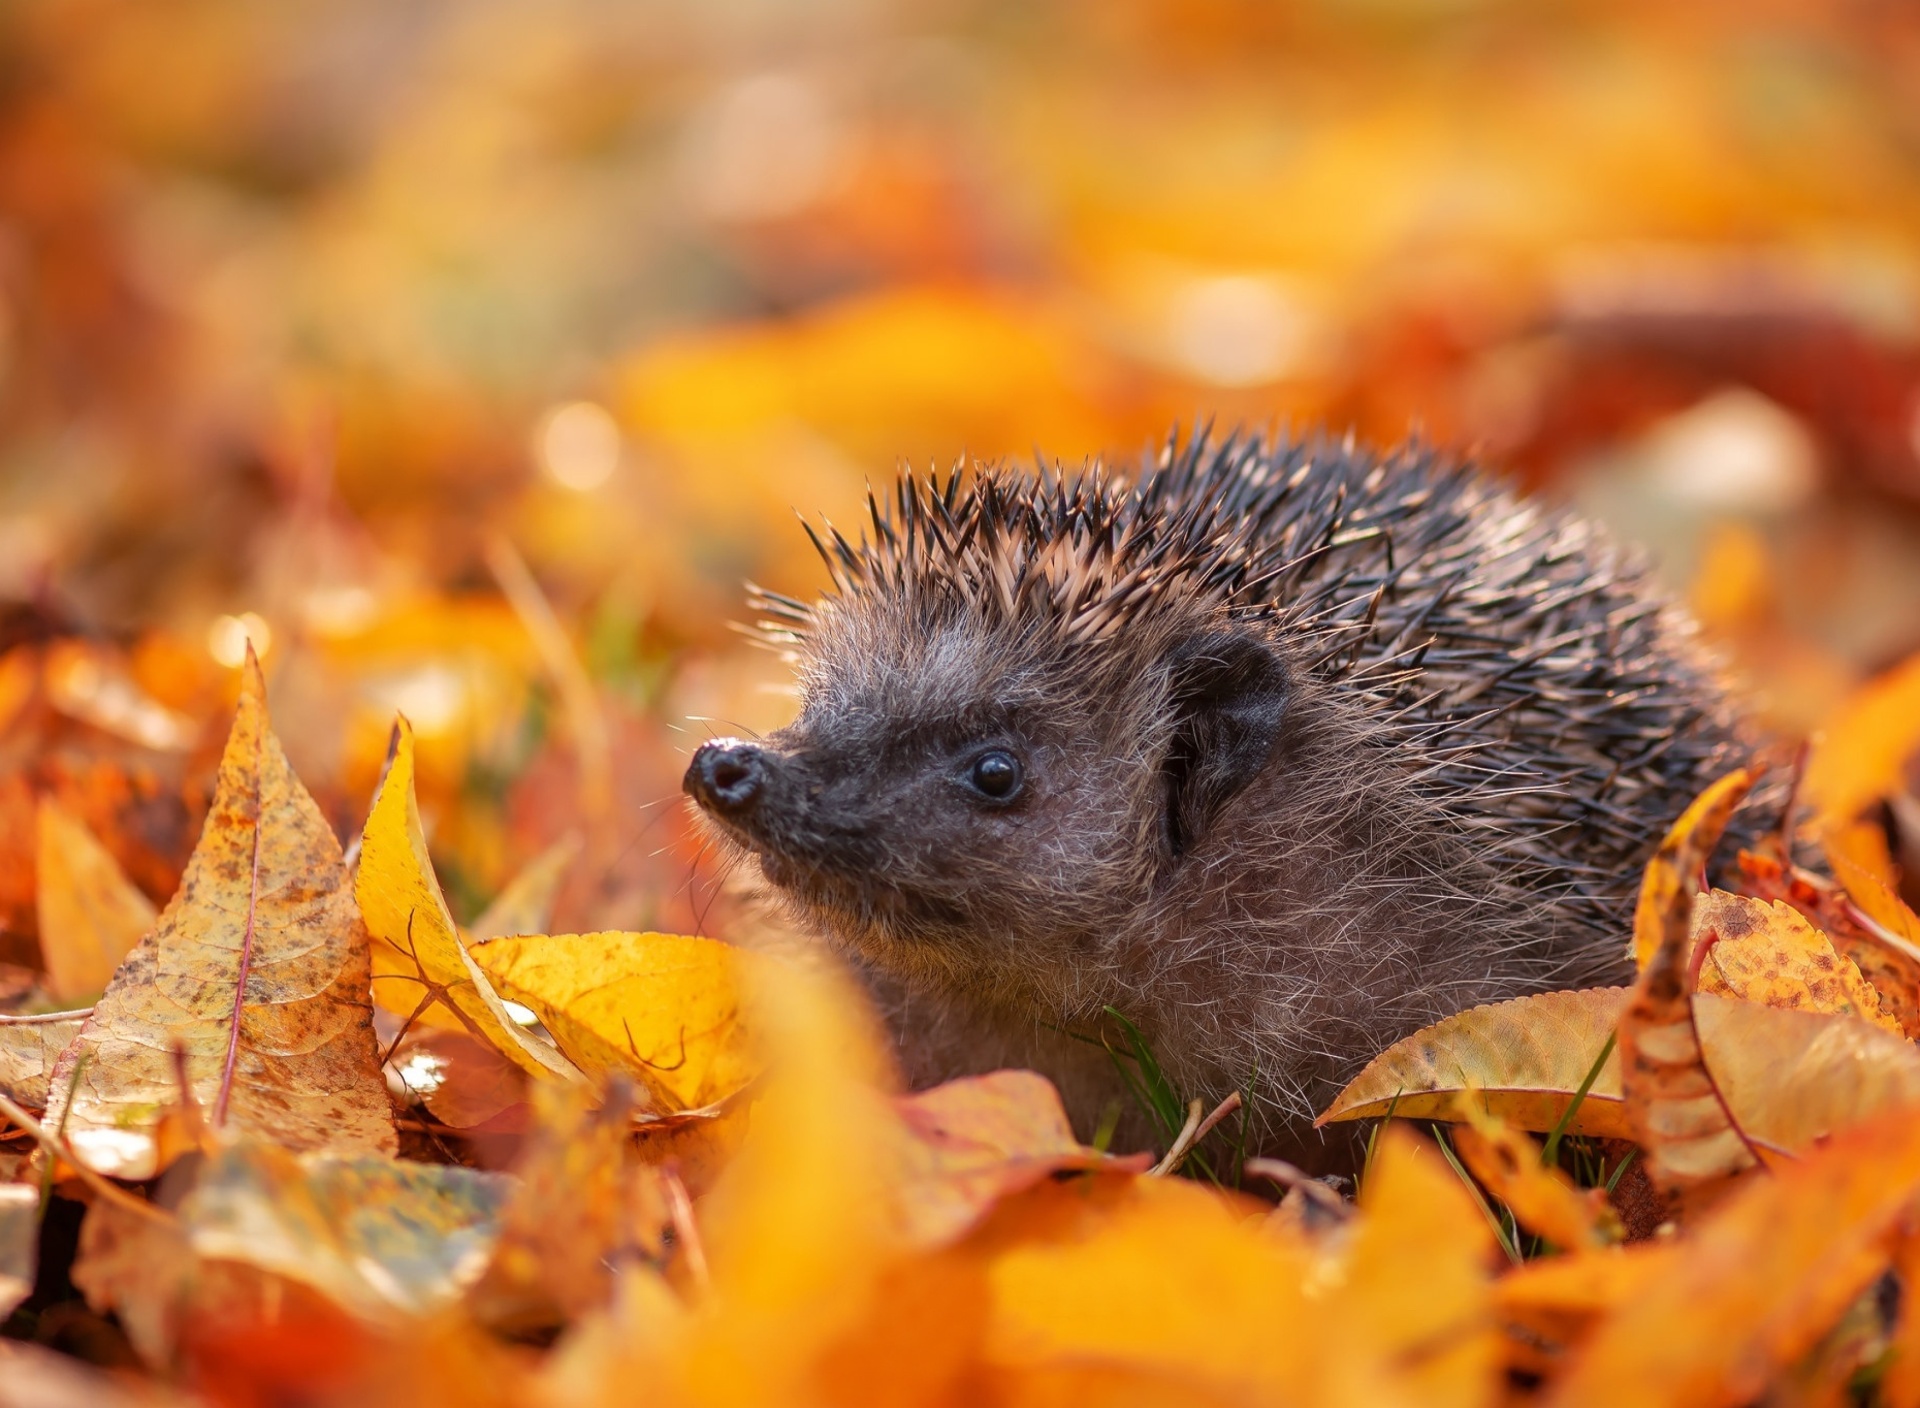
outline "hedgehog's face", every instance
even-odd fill
[[[1261,770],[1277,736],[1285,704],[1285,672],[1270,647],[1253,636],[1219,631],[1121,670],[1069,666],[1022,640],[957,627],[943,632],[848,632],[817,641],[806,663],[803,713],[793,724],[761,742],[715,739],[696,752],[685,788],[725,837],[757,857],[764,876],[815,924],[882,966],[932,964],[964,975],[988,965],[1006,980],[1083,955],[1091,960],[1173,869],[1191,860],[1214,813]]]

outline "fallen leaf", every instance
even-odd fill
[[[1857,849],[1851,851],[1844,843],[1835,844],[1830,840],[1826,852],[1836,878],[1848,897],[1870,919],[1900,941],[1920,951],[1920,919],[1882,875],[1857,857]]]
[[[244,672],[236,719],[221,761],[213,805],[177,894],[122,966],[54,1070],[46,1120],[64,1126],[76,1155],[101,1173],[138,1180],[159,1171],[153,1130],[179,1093],[173,1052],[184,1049],[194,1097],[214,1128],[248,1132],[292,1148],[391,1154],[396,1146],[388,1098],[378,1067],[368,999],[368,952],[338,842],[290,767],[268,723],[263,681],[255,661]],[[85,1058],[68,1105],[67,1083]]]
[[[12,1016],[0,1017],[0,1093],[32,1111],[44,1110],[48,1106],[50,1078],[61,1054],[78,1035],[85,1020],[84,1015],[50,1014],[30,1017]]]
[[[560,886],[569,868],[582,850],[580,836],[569,833],[537,855],[505,885],[467,931],[469,943],[516,935],[544,933],[549,926],[549,917]]]
[[[1789,871],[1778,857],[1743,852],[1740,858],[1743,888],[1759,898],[1789,904],[1829,938],[1836,950],[1852,962],[1875,989],[1883,1011],[1895,1017],[1908,1038],[1920,1038],[1920,946],[1884,928],[1876,932],[1857,911],[1855,901],[1836,887],[1803,870]],[[1833,858],[1837,874],[1846,872],[1845,852]],[[1856,882],[1868,890],[1870,879],[1856,877]],[[1890,917],[1897,917],[1897,911],[1887,908]]]
[[[1849,824],[1871,803],[1900,789],[1904,764],[1920,747],[1920,657],[1914,657],[1859,689],[1826,724],[1815,741],[1801,785],[1801,798],[1814,809],[1819,829]]]
[[[295,1155],[267,1144],[241,1143],[217,1152],[177,1209],[189,1249],[200,1260],[244,1263],[311,1287],[342,1309],[379,1323],[397,1314],[420,1316],[452,1302],[482,1272],[512,1186],[505,1177],[456,1166],[423,1164],[366,1156]]]
[[[1598,1326],[1565,1375],[1547,1394],[1548,1404],[1668,1404],[1699,1408],[1754,1402],[1778,1373],[1801,1358],[1885,1268],[1891,1256],[1890,1235],[1920,1191],[1920,1120],[1903,1111],[1842,1135],[1768,1178],[1747,1180],[1694,1226],[1670,1267]]]
[[[1490,1194],[1511,1210],[1522,1226],[1559,1248],[1576,1251],[1604,1246],[1621,1240],[1622,1230],[1603,1189],[1578,1189],[1560,1168],[1543,1165],[1541,1147],[1527,1136],[1484,1112],[1470,1095],[1462,1101],[1465,1122],[1453,1132],[1454,1146],[1464,1163]]]
[[[1759,1151],[1784,1156],[1803,1155],[1833,1133],[1893,1109],[1920,1102],[1920,1047],[1856,1017],[1778,1009],[1702,992],[1693,1001],[1694,1020],[1707,1068],[1720,1099],[1747,1142]]]
[[[1618,1023],[1622,1094],[1634,1141],[1642,1148],[1646,1173],[1659,1192],[1702,1198],[1757,1162],[1715,1091],[1694,1026],[1689,964],[1693,955],[1691,917],[1696,882],[1734,810],[1752,784],[1750,773],[1737,771],[1707,787],[1674,824],[1646,868],[1635,914],[1635,953],[1642,969]]]
[[[1899,1022],[1882,1012],[1878,995],[1851,960],[1836,952],[1828,937],[1788,904],[1768,902],[1714,889],[1694,900],[1690,941],[1695,947],[1712,940],[1701,963],[1699,990],[1724,994],[1773,1007],[1856,1016],[1891,1031],[1900,1031]]]
[[[1328,1328],[1302,1292],[1312,1264],[1299,1246],[1260,1234],[1233,1205],[1186,1180],[1100,1177],[1068,1184],[1042,1184],[1007,1205],[982,1229],[990,1302],[982,1352],[987,1365],[1020,1378],[1092,1365],[1164,1377],[1164,1384],[1256,1402],[1342,1401],[1316,1395],[1319,1337]]]
[[[1078,1143],[1052,1083],[1031,1071],[1008,1070],[952,1081],[894,1102],[907,1134],[898,1188],[907,1241],[921,1247],[936,1247],[955,1239],[975,1224],[999,1200],[1060,1171],[1104,1168],[1125,1172],[1144,1172],[1152,1161],[1150,1154],[1117,1159]]]
[[[1545,1378],[1561,1373],[1570,1355],[1602,1319],[1639,1298],[1648,1286],[1672,1274],[1675,1264],[1684,1257],[1686,1249],[1674,1241],[1646,1241],[1575,1254],[1532,1259],[1502,1276],[1493,1284],[1494,1313],[1507,1333],[1506,1360],[1511,1368]]]
[[[472,958],[502,993],[532,1010],[578,1067],[598,1077],[620,1074],[635,1079],[650,1096],[650,1109],[669,1113],[706,1108],[735,1094],[750,1082],[760,1068],[741,1017],[741,969],[752,956],[714,940],[669,934],[605,932],[589,934],[500,938],[473,945]]]
[[[1356,1403],[1392,1401],[1463,1406],[1492,1403],[1500,1348],[1490,1312],[1490,1258],[1494,1241],[1471,1195],[1431,1142],[1392,1124],[1384,1132],[1356,1200],[1359,1211],[1343,1266],[1321,1308],[1327,1319],[1321,1359],[1327,1385],[1305,1401]]]
[[[581,1081],[580,1071],[557,1050],[523,1030],[508,1014],[487,976],[469,957],[433,872],[414,794],[414,742],[411,724],[399,718],[393,759],[366,823],[353,891],[373,940],[373,988],[377,1002],[410,1020],[431,1008],[451,1017],[536,1077]]]
[[[17,1182],[0,1182],[0,1321],[4,1321],[32,1291],[35,1282],[40,1225],[40,1190],[33,1185]]]
[[[1558,1126],[1573,1098],[1609,1043],[1630,989],[1602,988],[1534,995],[1468,1009],[1405,1038],[1374,1059],[1333,1101],[1315,1124],[1395,1115],[1407,1118],[1452,1118],[1459,1097],[1470,1091],[1482,1107],[1515,1128],[1546,1133]],[[1615,1138],[1630,1136],[1621,1098],[1618,1054],[1610,1053],[1566,1129],[1569,1133]]]
[[[500,1237],[480,1277],[466,1296],[467,1309],[484,1325],[513,1337],[553,1329],[608,1303],[615,1269],[633,1259],[664,1268],[671,1221],[668,1191],[660,1171],[635,1159],[629,1138],[630,1092],[616,1085],[601,1104],[576,1087],[545,1083],[535,1087],[536,1130],[514,1166],[518,1185],[502,1214]]]
[[[87,826],[51,798],[40,799],[37,820],[36,896],[40,944],[49,993],[70,1005],[99,995],[136,942],[154,927],[158,913],[142,891],[133,885]]]
[[[529,1099],[529,1077],[494,1047],[462,1032],[416,1027],[401,1037],[388,1062],[408,1092],[444,1124],[455,1129],[466,1129],[485,1124]]]

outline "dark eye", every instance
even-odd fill
[[[1022,780],[1022,771],[1019,761],[1008,751],[995,749],[984,753],[974,760],[967,775],[969,784],[985,797],[1000,801],[1008,800],[1018,793]]]

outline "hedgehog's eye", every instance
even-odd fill
[[[1008,751],[995,749],[981,754],[972,763],[967,774],[967,781],[971,787],[983,796],[996,801],[1008,801],[1018,793],[1022,782],[1022,770],[1018,759]]]

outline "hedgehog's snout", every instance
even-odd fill
[[[683,790],[705,809],[718,816],[736,820],[754,807],[765,790],[769,770],[764,751],[756,745],[734,738],[720,738],[705,743],[696,751],[683,780]]]

